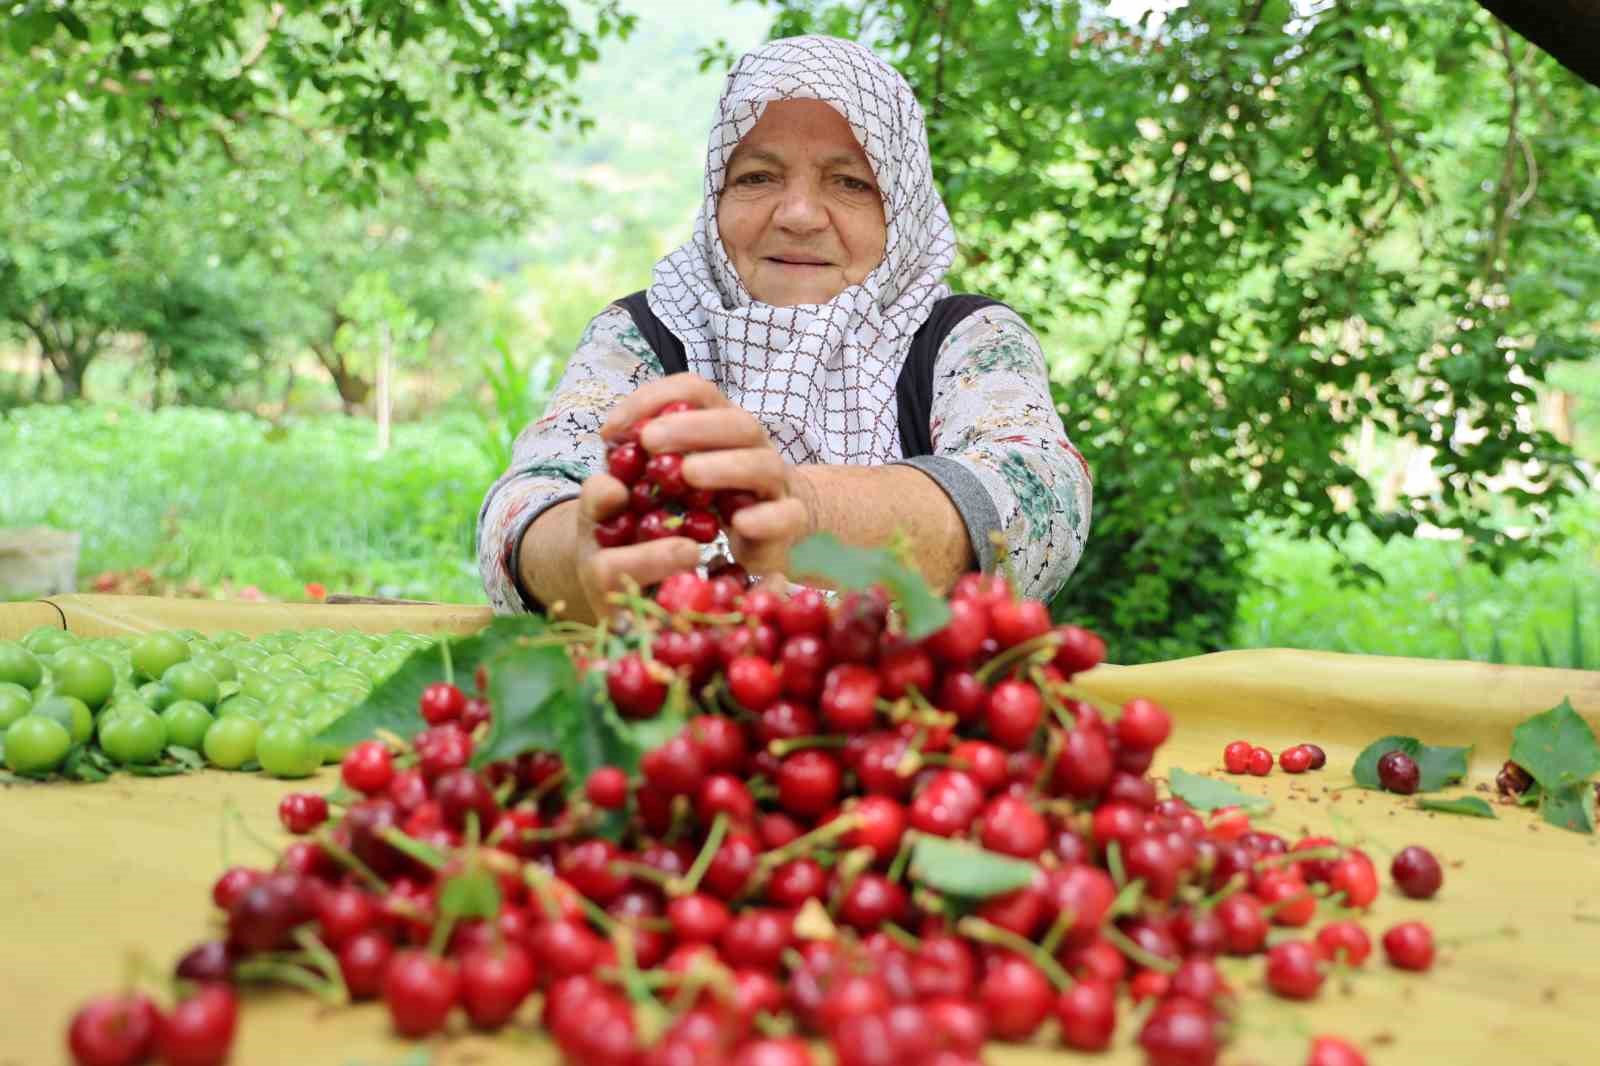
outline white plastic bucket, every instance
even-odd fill
[[[47,527],[0,530],[0,601],[75,592],[81,537],[80,533],[63,531]]]

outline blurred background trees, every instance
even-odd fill
[[[35,404],[0,423],[0,525],[47,518],[85,529],[89,569],[126,567],[153,553],[157,569],[216,591],[256,577],[204,542],[204,509],[245,506],[203,486],[204,470],[153,469],[164,513],[195,531],[182,558],[160,533],[116,548],[83,516],[84,472],[52,469],[53,489],[20,490],[29,418],[63,432],[36,404],[88,399],[144,432],[198,433],[194,421],[152,422],[130,408],[231,408],[205,430],[287,447],[338,413],[376,418],[379,362],[390,358],[397,452],[453,455],[404,491],[447,493],[406,550],[438,558],[396,584],[377,555],[315,549],[314,526],[261,550],[263,588],[290,596],[305,579],[439,598],[474,598],[469,549],[476,499],[552,386],[581,328],[606,300],[646,284],[653,259],[686,235],[697,201],[705,131],[728,57],[770,35],[824,31],[863,40],[903,70],[927,110],[936,170],[963,244],[954,284],[995,295],[1021,310],[1044,336],[1062,415],[1097,473],[1095,530],[1083,565],[1055,609],[1104,628],[1124,662],[1256,642],[1537,660],[1540,642],[1582,652],[1592,635],[1566,589],[1600,590],[1590,464],[1600,452],[1600,94],[1474,6],[1453,2],[1062,3],[1049,0],[814,0],[533,2],[427,16],[373,1],[124,5],[11,2],[0,47],[0,342],[0,405]],[[326,521],[404,522],[405,505],[345,500]],[[328,463],[382,464],[353,425]],[[1560,604],[1518,604],[1547,579]]]

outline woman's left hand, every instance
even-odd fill
[[[713,384],[688,372],[649,382],[616,404],[599,432],[604,440],[615,443],[633,423],[650,418],[639,439],[650,453],[678,452],[684,455],[683,475],[691,487],[713,491],[742,489],[756,495],[761,501],[737,511],[728,532],[737,559],[753,577],[785,573],[790,547],[814,531],[815,508],[809,487],[771,442],[765,429],[753,415],[730,402]],[[665,405],[682,401],[697,409],[660,417],[649,417]]]

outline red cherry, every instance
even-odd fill
[[[338,956],[341,973],[352,998],[358,1000],[375,998],[380,994],[384,975],[393,956],[393,946],[383,933],[367,932],[353,937],[339,949]]]
[[[1145,1053],[1147,1066],[1211,1066],[1216,1060],[1219,1050],[1217,1019],[1209,1010],[1180,999],[1158,1005],[1141,1029],[1138,1040]]]
[[[485,1029],[498,1029],[508,1022],[535,987],[536,970],[531,956],[519,945],[508,943],[473,948],[460,959],[460,996],[462,1004],[473,1025]]]
[[[789,696],[810,701],[819,693],[829,663],[827,647],[821,637],[804,632],[785,640],[780,653],[782,690]]]
[[[699,749],[686,734],[679,734],[644,755],[640,761],[640,771],[648,784],[668,796],[693,795],[698,789],[705,776],[704,761]]]
[[[281,799],[278,806],[279,819],[285,830],[293,834],[307,834],[327,820],[329,811],[326,799],[320,794],[300,792],[288,794]]]
[[[676,453],[661,453],[650,456],[645,465],[644,478],[657,487],[662,498],[669,500],[679,499],[692,491],[682,474],[683,456]]]
[[[1278,925],[1296,927],[1304,926],[1311,921],[1316,911],[1317,899],[1297,871],[1290,869],[1270,870],[1260,877],[1254,893],[1266,907],[1275,907],[1271,921]]]
[[[1254,748],[1248,741],[1239,740],[1228,744],[1224,750],[1224,767],[1228,773],[1237,774],[1243,774],[1248,772],[1251,758]]]
[[[1044,705],[1038,690],[1028,683],[1016,680],[1008,680],[1000,683],[990,692],[985,709],[985,723],[991,738],[1000,746],[1013,750],[1022,749],[1029,744],[1043,717]]]
[[[423,718],[431,725],[438,725],[458,719],[465,708],[466,696],[458,687],[444,682],[436,682],[425,687],[419,702],[419,708]]]
[[[856,801],[851,810],[859,825],[847,837],[848,847],[871,847],[879,861],[890,860],[897,854],[907,823],[906,809],[893,798],[883,795],[868,795]]]
[[[684,943],[712,943],[718,940],[731,921],[731,916],[725,904],[711,896],[700,893],[693,893],[673,899],[668,905],[667,914],[675,935]]]
[[[1268,950],[1266,962],[1266,980],[1270,989],[1279,996],[1294,999],[1309,999],[1314,997],[1320,989],[1323,979],[1317,954],[1308,943],[1296,940],[1279,944]]]
[[[1076,674],[1090,670],[1104,661],[1107,651],[1105,643],[1098,635],[1089,630],[1073,625],[1058,627],[1058,650],[1052,664],[1069,680]]]
[[[818,706],[823,719],[834,732],[855,733],[869,731],[876,719],[880,684],[878,671],[858,664],[842,664],[831,668],[825,676]]]
[[[1401,750],[1392,750],[1381,757],[1378,762],[1377,773],[1382,787],[1391,792],[1406,795],[1416,792],[1420,783],[1420,771],[1417,764],[1411,756]]]
[[[77,1066],[135,1066],[149,1057],[159,1020],[159,1011],[151,1001],[140,995],[106,997],[90,1001],[73,1016],[68,1031],[68,1047]]]
[[[1375,900],[1379,892],[1378,876],[1370,859],[1361,851],[1354,850],[1335,863],[1331,869],[1328,882],[1331,890],[1336,893],[1343,893],[1345,905],[1364,909]]]
[[[979,604],[970,600],[953,600],[948,604],[951,615],[950,621],[926,640],[929,650],[946,666],[964,666],[976,656],[989,633],[989,619],[987,611]]]
[[[1219,902],[1214,909],[1217,917],[1223,928],[1225,945],[1228,952],[1235,955],[1248,955],[1260,950],[1266,941],[1270,926],[1262,912],[1262,905],[1256,897],[1242,892],[1228,897]]]
[[[389,786],[394,776],[392,759],[388,750],[381,741],[370,740],[357,743],[346,754],[341,762],[341,778],[347,786],[354,790],[370,796],[383,791]]]
[[[1030,1038],[1049,1013],[1054,1001],[1050,983],[1032,963],[1017,955],[1007,953],[994,957],[979,985],[976,998],[987,1017],[992,1034],[1001,1040],[1020,1041]]]
[[[638,719],[654,717],[660,710],[666,698],[667,686],[653,674],[638,652],[631,652],[613,661],[607,670],[607,690],[619,712],[625,717]]]
[[[711,591],[709,582],[693,572],[686,571],[670,575],[661,582],[655,597],[657,604],[673,615],[689,612],[700,613],[708,612],[711,606]]]
[[[1363,928],[1353,921],[1339,920],[1328,924],[1317,932],[1314,945],[1320,957],[1329,962],[1341,962],[1352,967],[1361,965],[1371,953],[1371,940]]]
[[[158,1022],[155,1037],[155,1054],[165,1066],[220,1066],[229,1056],[237,1022],[237,1000],[231,986],[213,983],[204,985],[192,996],[181,1001]]]
[[[842,777],[841,768],[836,758],[822,750],[808,749],[793,753],[784,759],[778,771],[777,782],[780,806],[789,813],[804,816],[817,816],[837,803]]]
[[[1427,971],[1431,966],[1436,952],[1431,930],[1423,922],[1403,922],[1386,931],[1381,941],[1389,962],[1397,968],[1414,971]]]
[[[680,533],[699,543],[707,544],[715,541],[722,528],[715,514],[709,511],[697,509],[689,511],[685,514]]]
[[[628,782],[625,772],[619,768],[611,766],[602,766],[593,771],[585,784],[585,794],[589,801],[601,809],[614,810],[619,809],[625,805],[628,793]]]
[[[1002,649],[1008,648],[1043,635],[1049,631],[1051,623],[1048,610],[1042,602],[1031,600],[1004,600],[991,604],[988,610],[989,631]]]
[[[645,513],[639,520],[636,532],[636,541],[641,542],[649,542],[679,536],[682,519],[663,509],[654,509]]]
[[[1296,774],[1306,772],[1310,767],[1312,760],[1311,752],[1303,746],[1296,746],[1283,750],[1279,756],[1279,764],[1286,773]]]
[[[764,658],[751,655],[741,655],[727,665],[726,676],[730,693],[739,705],[754,713],[761,713],[776,700],[780,690],[780,680],[771,663]]]
[[[1171,719],[1169,714],[1154,701],[1136,697],[1124,704],[1116,726],[1117,739],[1124,748],[1142,752],[1153,751],[1165,741],[1171,732]]]
[[[621,444],[611,449],[606,456],[607,470],[611,476],[631,487],[643,477],[649,456],[639,444],[630,442]]]
[[[1248,772],[1255,776],[1267,776],[1271,771],[1274,761],[1271,752],[1264,748],[1256,747],[1251,750],[1247,766]]]
[[[1415,899],[1431,899],[1442,884],[1443,876],[1442,869],[1437,859],[1427,849],[1413,845],[1403,849],[1393,858],[1391,866],[1391,877],[1404,894]]]
[[[1109,1048],[1115,1029],[1116,1018],[1115,989],[1111,984],[1096,980],[1080,980],[1057,998],[1055,1006],[1062,1043],[1073,1049],[1087,1051],[1101,1051]]]
[[[1000,796],[991,801],[983,813],[984,825],[981,838],[982,845],[988,850],[1025,859],[1036,859],[1044,849],[1049,835],[1049,828],[1045,820],[1027,800],[1009,796]]]
[[[753,493],[742,490],[725,490],[715,494],[715,508],[724,523],[731,525],[733,517],[741,510],[758,502],[759,498]]]
[[[383,979],[382,994],[395,1030],[402,1036],[415,1039],[441,1030],[459,996],[460,976],[453,962],[414,949],[398,953],[392,958]]]
[[[1340,1038],[1329,1036],[1318,1036],[1314,1038],[1306,1066],[1367,1066],[1367,1061],[1358,1049]]]

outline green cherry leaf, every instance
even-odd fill
[[[577,696],[578,676],[570,658],[560,646],[524,647],[523,638],[513,641],[488,662],[488,697],[493,709],[489,733],[472,757],[472,765],[477,769],[492,762],[503,761],[535,749],[555,750],[557,733],[574,718],[587,717]]]
[[[791,551],[791,571],[796,578],[822,577],[841,589],[864,590],[882,584],[898,607],[909,639],[920,639],[944,627],[951,617],[947,604],[931,590],[920,575],[903,564],[887,551],[846,546],[830,534],[813,534]]]
[[[1570,783],[1558,789],[1544,789],[1541,796],[1540,813],[1544,820],[1550,824],[1564,829],[1587,834],[1594,833],[1594,810],[1595,800],[1593,787],[1587,780]]]
[[[451,877],[445,883],[440,893],[438,906],[441,916],[459,919],[469,917],[476,917],[491,920],[498,916],[501,900],[498,883],[490,871],[480,868]]]
[[[1467,759],[1472,747],[1445,747],[1428,745],[1412,737],[1390,736],[1375,741],[1362,751],[1355,762],[1352,773],[1357,784],[1364,788],[1378,790],[1382,788],[1376,766],[1383,756],[1394,750],[1404,751],[1416,761],[1419,771],[1419,791],[1430,792],[1462,780],[1467,773]]]
[[[1244,792],[1230,783],[1186,771],[1180,768],[1173,768],[1169,775],[1169,786],[1174,796],[1185,801],[1189,806],[1197,810],[1208,811],[1229,807],[1237,807],[1244,810],[1259,813],[1270,809],[1272,805],[1267,798]]]
[[[1572,707],[1567,698],[1560,704],[1547,711],[1529,718],[1514,729],[1510,758],[1524,769],[1546,790],[1556,790],[1590,779],[1600,768],[1600,747],[1590,726]]]
[[[987,850],[971,844],[920,834],[914,844],[908,872],[912,879],[936,891],[966,898],[983,899],[1013,891],[1031,883],[1039,869],[1033,863]]]
[[[409,740],[427,726],[418,709],[421,692],[431,683],[445,680],[444,656],[437,645],[418,649],[358,705],[321,730],[315,738],[338,758],[354,744],[373,737],[380,728]],[[518,638],[541,634],[548,623],[536,614],[497,618],[476,635],[449,640],[450,655],[455,681],[464,688],[471,686],[476,668]]]
[[[1493,819],[1497,818],[1490,804],[1478,797],[1461,797],[1454,799],[1421,799],[1416,803],[1419,809],[1433,812],[1454,814]]]

